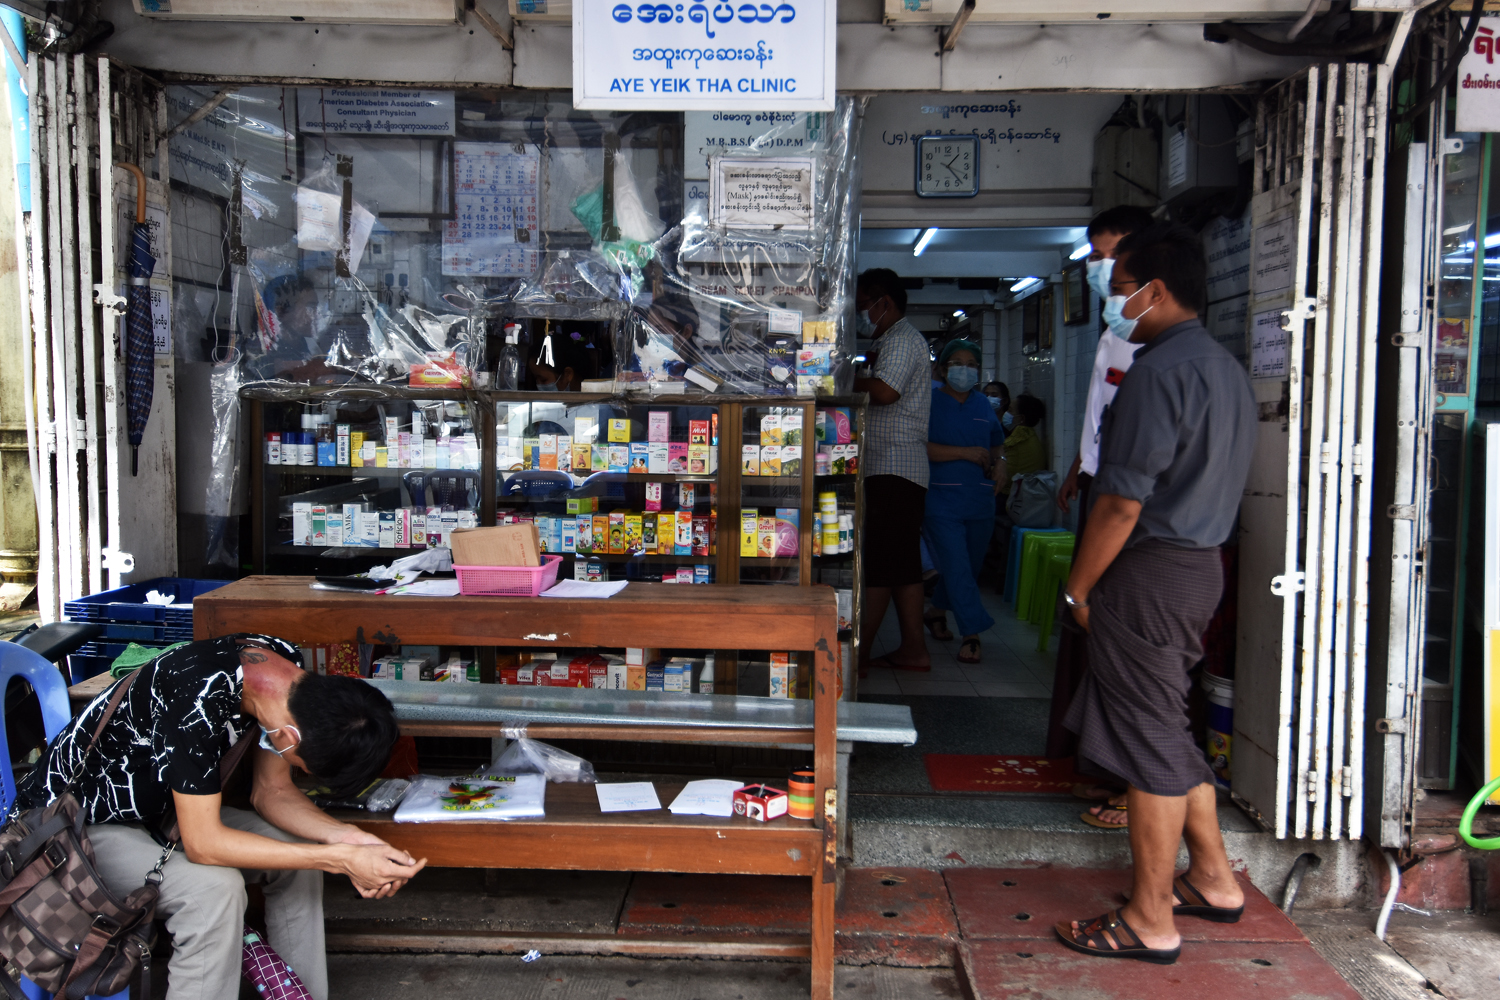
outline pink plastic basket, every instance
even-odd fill
[[[454,565],[462,594],[470,596],[537,596],[555,584],[562,560],[559,555],[542,555],[542,565],[534,567],[468,566]]]

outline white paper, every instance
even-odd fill
[[[555,586],[543,592],[542,597],[605,599],[610,597],[624,589],[629,581],[587,582],[575,580],[560,580]]]
[[[399,823],[493,821],[543,817],[546,780],[541,774],[528,774],[512,776],[486,774],[459,777],[415,776],[393,819]]]
[[[300,249],[333,251],[340,248],[340,229],[341,195],[318,191],[304,186],[298,188],[296,196],[298,221],[297,244]]]
[[[601,812],[645,811],[659,810],[661,806],[653,784],[649,782],[627,782],[623,783],[596,784],[595,788],[598,796]]]
[[[150,298],[154,351],[155,355],[170,355],[172,351],[171,328],[171,292],[169,288],[158,288],[153,285],[150,289]]]
[[[370,235],[377,218],[362,205],[357,202],[353,204],[349,237],[350,244],[349,253],[349,268],[352,273],[357,273]]]
[[[453,579],[427,579],[400,586],[390,589],[387,593],[395,595],[410,596],[457,596],[460,592],[459,580]]]
[[[754,229],[811,229],[813,215],[813,201],[815,197],[814,162],[811,158],[774,158],[718,157],[713,160],[710,180],[711,200],[711,222],[717,226]]]
[[[507,276],[531,276],[538,266],[540,152],[533,150],[517,152],[511,143],[458,142],[454,149],[455,197],[457,215],[444,226],[442,268],[444,275]]]
[[[701,779],[688,782],[669,807],[672,813],[678,815],[702,815],[728,817],[733,816],[733,793],[743,786],[739,781],[724,779]]]

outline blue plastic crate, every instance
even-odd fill
[[[162,645],[193,639],[192,602],[197,596],[225,585],[229,581],[165,577],[129,585],[65,603],[64,614],[68,620],[93,622],[105,626],[104,638]],[[146,594],[153,590],[173,595],[177,604],[172,606],[146,604]]]
[[[80,653],[75,653],[68,656],[69,684],[77,684],[89,678],[108,671],[114,658],[106,656],[87,656]]]

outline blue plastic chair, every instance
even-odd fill
[[[66,683],[58,667],[36,653],[12,642],[0,642],[0,698],[4,694],[13,678],[19,677],[29,683],[37,695],[40,704],[45,733],[49,742],[70,722],[71,715]],[[0,753],[0,815],[8,813],[17,796],[9,755]],[[22,992],[32,1000],[47,1000],[53,996],[23,977],[19,982]],[[86,1000],[129,1000],[129,988],[110,997],[89,996]],[[6,721],[0,712],[0,747],[6,746]]]

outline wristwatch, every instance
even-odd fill
[[[1070,608],[1081,608],[1085,609],[1089,606],[1087,601],[1080,601],[1076,599],[1068,592],[1064,589],[1063,596],[1064,600]]]

